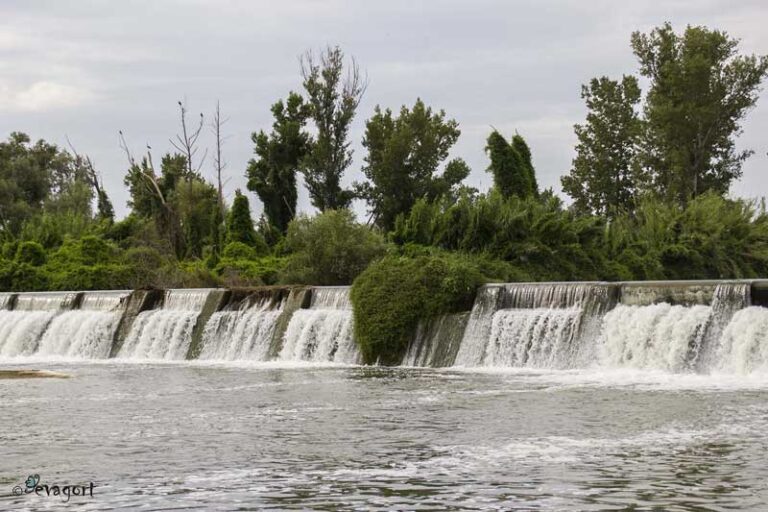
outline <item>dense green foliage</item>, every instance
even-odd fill
[[[262,238],[256,233],[251,215],[248,198],[237,190],[235,197],[227,219],[226,232],[226,241],[229,245],[234,242],[238,242],[253,247],[259,246],[259,250],[266,245]]]
[[[275,119],[272,132],[268,135],[263,131],[253,134],[252,138],[258,159],[250,161],[247,168],[248,188],[256,193],[264,206],[264,212],[269,223],[282,233],[286,232],[289,222],[295,217],[297,197],[297,182],[296,177],[300,164],[307,154],[310,147],[310,137],[303,129],[309,114],[309,109],[299,94],[290,93],[285,103],[279,101],[272,106],[272,112]]]
[[[385,245],[382,235],[356,222],[352,213],[347,210],[329,210],[313,218],[301,215],[291,223],[283,246],[290,254],[284,281],[291,283],[309,283],[323,285],[347,285],[374,260],[382,256],[385,251]]]
[[[372,264],[354,281],[351,293],[355,319],[355,337],[360,347],[365,363],[396,364],[401,361],[418,322],[441,314],[468,309],[471,305],[478,286],[485,280],[476,263],[472,259],[450,254],[435,254],[412,257],[392,255]]]
[[[362,170],[369,182],[357,185],[359,195],[368,202],[372,217],[377,225],[386,230],[392,229],[399,213],[409,211],[419,198],[436,200],[449,194],[469,175],[469,169],[462,159],[450,161],[441,175],[437,173],[438,167],[448,156],[449,151],[458,139],[460,132],[456,120],[446,120],[444,111],[434,112],[419,99],[411,110],[403,106],[396,118],[390,109],[383,110],[377,106],[373,117],[367,121],[363,144],[367,152]]]
[[[676,34],[669,22],[647,34],[636,32],[631,36],[631,45],[640,65],[640,74],[650,82],[640,117],[635,110],[642,97],[636,78],[625,76],[620,83],[605,77],[593,80],[581,91],[589,110],[586,123],[575,127],[579,143],[570,175],[562,179],[564,190],[575,199],[578,208],[597,214],[613,216],[622,210],[633,209],[638,192],[656,195],[684,207],[689,200],[710,191],[726,195],[733,180],[739,178],[744,160],[753,153],[749,150],[736,152],[735,142],[746,114],[756,103],[761,82],[768,73],[768,56],[738,55],[738,41],[724,32],[689,26],[682,34]]]
[[[632,211],[638,186],[637,167],[637,140],[641,133],[642,124],[635,109],[641,98],[641,92],[636,79],[625,75],[620,83],[605,77],[592,79],[589,84],[582,87],[582,96],[588,109],[586,124],[574,126],[578,142],[570,174],[561,178],[563,190],[574,199],[574,205],[580,211],[613,217],[624,211]]]
[[[342,188],[341,177],[352,161],[352,153],[348,136],[350,126],[365,88],[354,59],[344,78],[344,54],[338,46],[333,48],[329,47],[321,55],[318,63],[311,53],[307,53],[302,60],[303,83],[309,106],[310,117],[315,124],[316,136],[310,140],[309,151],[303,161],[303,175],[313,205],[321,211],[348,208],[353,198],[353,191]]]
[[[529,147],[520,135],[515,135],[510,143],[498,131],[494,130],[488,138],[486,148],[491,162],[487,170],[493,174],[495,187],[503,197],[515,196],[524,198],[538,195],[538,187]]]
[[[648,34],[633,33],[632,48],[640,63],[640,73],[651,81],[645,106],[646,133],[643,142],[647,178],[665,198],[685,204],[688,199],[710,191],[726,194],[732,181],[741,176],[741,166],[750,151],[736,152],[734,139],[741,131],[741,122],[746,112],[756,104],[760,84],[768,71],[768,57],[737,56],[738,41],[720,31],[688,26],[682,35],[676,34],[668,23]]]

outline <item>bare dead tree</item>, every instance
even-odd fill
[[[222,118],[220,108],[220,104],[217,100],[216,109],[210,127],[215,137],[215,144],[214,165],[216,174],[219,205],[222,216],[222,219],[225,214],[225,208],[223,190],[222,172],[226,169],[227,164],[222,155],[222,150],[224,143],[229,137],[222,135],[222,126],[228,122],[229,118]]]
[[[88,183],[96,192],[98,197],[101,197],[105,192],[103,189],[103,183],[100,176],[96,170],[91,158],[87,155],[80,155],[72,143],[68,136],[64,135],[70,149],[75,158],[75,164],[77,168],[83,171],[85,179]]]
[[[102,219],[109,219],[110,223],[114,218],[114,209],[107,193],[103,186],[103,182],[101,176],[96,170],[92,160],[88,155],[82,155],[78,153],[68,136],[65,135],[67,143],[74,157],[74,161],[76,172],[82,173],[82,177],[96,194],[98,217]]]
[[[199,149],[197,143],[204,125],[204,116],[201,112],[199,116],[199,121],[195,127],[188,126],[187,115],[188,111],[185,102],[178,101],[180,112],[180,120],[182,133],[176,135],[175,139],[168,139],[174,148],[185,156],[187,161],[187,170],[190,175],[193,173],[199,173],[207,155],[207,148],[203,153],[197,166],[194,165],[194,159],[197,155]]]
[[[147,144],[147,168],[137,164],[135,159],[126,142],[123,132],[119,130],[119,141],[120,147],[125,151],[130,167],[138,171],[147,184],[149,188],[158,198],[164,208],[168,208],[165,198],[159,185],[152,160],[151,147]]]

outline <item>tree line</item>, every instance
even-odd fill
[[[348,284],[372,262],[392,253],[409,258],[440,254],[470,255],[486,279],[619,279],[744,277],[768,274],[767,220],[763,206],[726,197],[732,183],[739,178],[750,151],[737,151],[735,143],[768,71],[768,57],[739,54],[738,41],[721,31],[689,26],[679,34],[667,23],[648,33],[634,33],[629,40],[647,91],[637,76],[594,78],[581,88],[588,116],[573,128],[578,140],[572,165],[560,182],[573,201],[569,207],[550,189],[540,190],[531,148],[522,135],[490,129],[485,148],[494,185],[486,194],[464,184],[471,170],[462,158],[448,158],[461,133],[458,121],[418,99],[397,109],[377,105],[365,123],[361,172],[365,181],[345,185],[344,175],[353,164],[350,129],[369,81],[357,62],[335,46],[301,56],[301,91],[290,91],[271,106],[272,127],[252,133],[253,157],[244,169],[248,187],[263,204],[263,215],[254,222],[247,197],[238,190],[230,206],[221,193],[228,169],[223,155],[225,118],[217,107],[212,123],[189,112],[185,102],[179,102],[179,134],[169,139],[174,150],[157,159],[149,147],[137,156],[120,133],[120,143],[128,163],[124,181],[130,195],[130,215],[118,221],[97,170],[88,156],[16,133],[0,144],[0,286],[4,289],[39,289],[241,285],[284,283]],[[297,215],[298,183],[303,182],[318,216]],[[354,198],[366,201],[368,217],[359,223],[348,210]],[[205,130],[214,134],[215,144],[210,157],[199,141]],[[202,176],[212,166],[214,183]]]

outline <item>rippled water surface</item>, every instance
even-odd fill
[[[12,367],[44,368],[73,374],[71,379],[0,380],[0,510],[58,510],[63,506],[60,497],[12,496],[10,491],[30,474],[39,474],[43,483],[64,485],[95,482],[94,497],[72,499],[78,510],[251,510],[303,508],[324,510],[413,509],[619,510],[635,504],[638,510],[763,510],[768,500],[768,379],[752,377],[689,376],[647,373],[445,371],[348,367],[228,366],[213,364],[38,364]]]

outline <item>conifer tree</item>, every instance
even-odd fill
[[[516,143],[524,152],[523,156],[516,148],[514,142],[511,144],[495,129],[488,138],[486,149],[491,161],[488,170],[494,177],[494,185],[503,197],[516,196],[522,198],[533,196],[537,193],[533,168],[531,163],[530,151],[522,138]]]
[[[249,204],[247,197],[237,190],[236,195],[227,219],[227,234],[226,239],[227,243],[240,242],[252,246],[256,245],[257,241],[257,236],[251,216]]]

